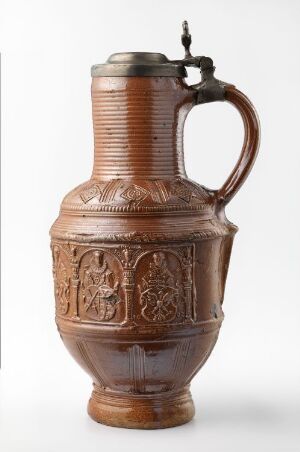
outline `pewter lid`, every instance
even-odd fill
[[[92,77],[115,76],[146,76],[179,77],[186,77],[187,73],[185,67],[178,62],[172,62],[164,55],[160,53],[142,52],[127,52],[123,53],[116,53],[111,55],[105,64],[92,65],[91,72]]]
[[[169,60],[164,54],[147,52],[136,52],[116,53],[111,55],[105,64],[92,65],[91,72],[92,77],[115,76],[147,76],[170,77],[186,77],[187,73],[185,67],[191,67],[200,68],[203,81],[214,78],[213,74],[214,72],[213,59],[203,56],[193,56],[190,51],[191,42],[192,40],[187,21],[184,21],[182,25],[183,29],[183,33],[180,38],[185,50],[184,58],[179,60]]]

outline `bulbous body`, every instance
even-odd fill
[[[233,238],[237,228],[227,221],[219,192],[209,190],[187,178],[184,167],[183,152],[183,126],[187,114],[195,103],[195,89],[190,87],[179,77],[154,77],[94,77],[92,87],[93,117],[95,141],[95,155],[92,179],[73,190],[64,198],[59,217],[51,228],[56,307],[56,322],[63,341],[71,354],[93,379],[94,388],[88,407],[89,414],[96,421],[115,426],[143,428],[163,428],[181,424],[190,420],[195,412],[189,389],[190,381],[207,359],[215,344],[223,318],[222,303]]]

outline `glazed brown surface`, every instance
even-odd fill
[[[189,421],[195,413],[189,389],[191,380],[208,358],[215,344],[223,318],[222,303],[233,238],[237,229],[224,216],[224,206],[240,188],[251,168],[257,152],[259,128],[255,112],[247,98],[233,87],[227,87],[226,98],[237,107],[243,117],[245,128],[245,143],[237,166],[219,191],[211,191],[188,179],[185,172],[183,154],[183,127],[186,116],[195,103],[196,92],[179,77],[99,77],[93,79],[92,92],[95,153],[93,174],[90,180],[76,188],[64,198],[59,217],[51,228],[56,307],[56,320],[61,337],[71,354],[93,379],[94,387],[88,409],[90,417],[104,424],[132,428],[159,428],[175,426]]]
[[[162,77],[100,77],[93,79],[92,86],[93,117],[95,144],[95,156],[93,173],[92,177],[103,179],[125,178],[132,177],[139,179],[148,178],[165,178],[177,176],[185,176],[182,141],[184,120],[193,103],[194,94],[180,78]]]
[[[247,97],[233,86],[227,86],[225,94],[225,98],[237,108],[243,120],[245,132],[243,147],[239,159],[232,172],[219,191],[217,196],[226,204],[231,200],[244,182],[252,168],[256,158],[259,149],[260,131],[258,116],[253,106]]]

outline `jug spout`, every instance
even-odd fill
[[[185,118],[194,103],[194,95],[181,78],[173,77],[94,77],[92,84],[92,93],[94,140],[94,159],[93,178],[97,179],[134,178],[159,179],[185,176],[183,153],[183,127]]]

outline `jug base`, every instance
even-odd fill
[[[106,425],[125,428],[148,429],[154,429],[174,427],[187,423],[193,418],[195,411],[193,401],[188,386],[176,391],[171,391],[159,393],[145,394],[122,393],[103,389],[96,385],[88,404],[88,413],[93,420]]]

